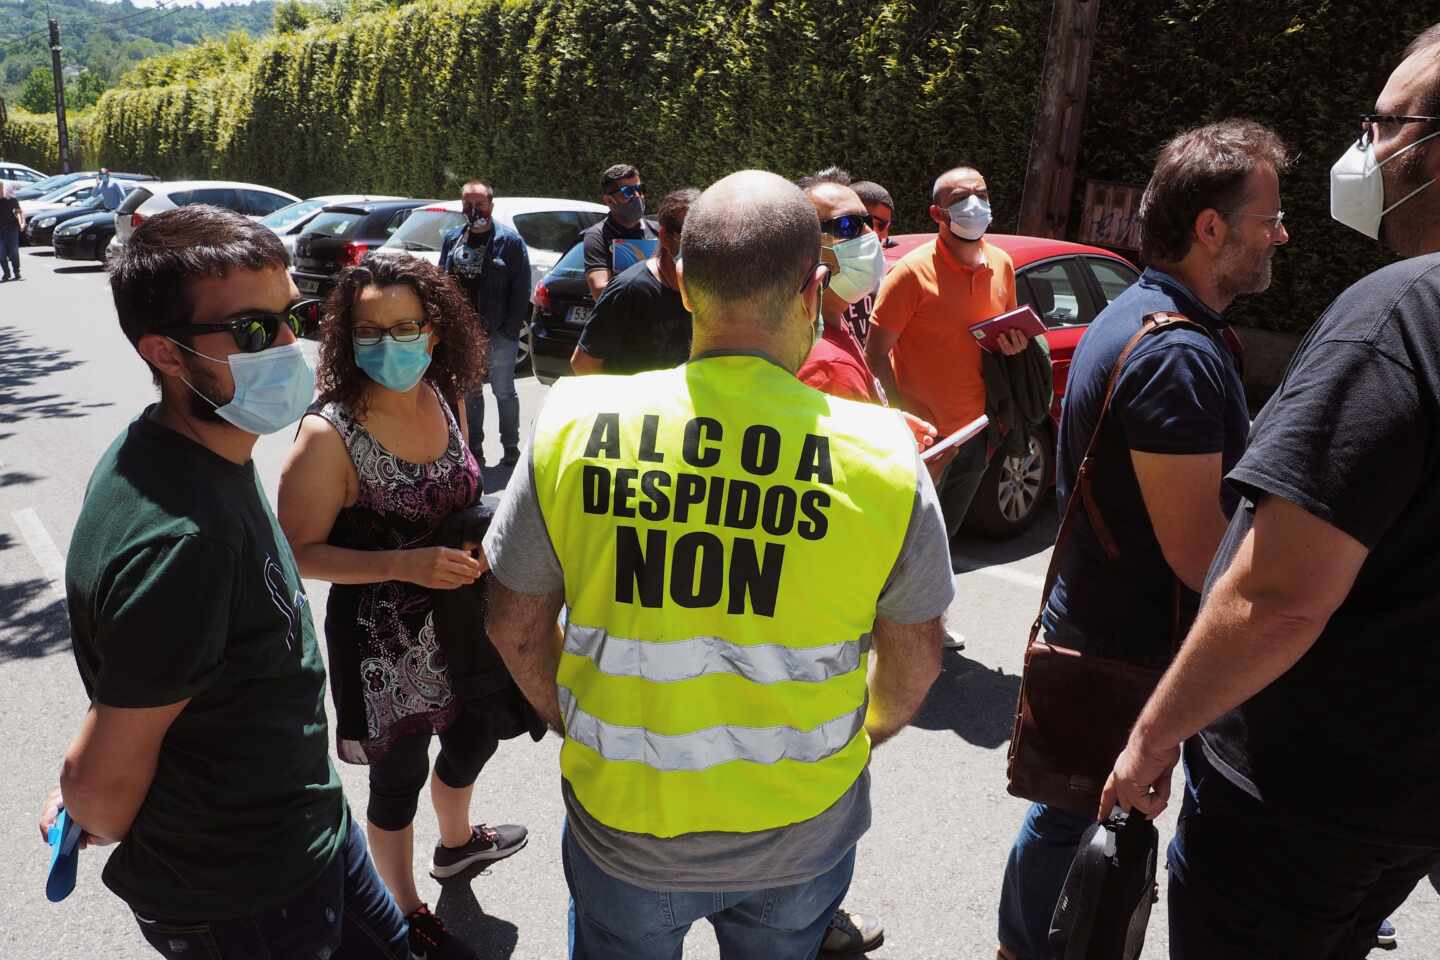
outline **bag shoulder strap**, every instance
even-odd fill
[[[1117,357],[1109,373],[1103,403],[1077,472],[1075,483],[1065,509],[1047,570],[1038,611],[1030,632],[1031,643],[1038,635],[1044,608],[1053,588],[1063,548],[1072,531],[1076,502],[1081,501],[1096,535],[1107,555],[1112,558],[1118,555],[1118,547],[1102,516],[1091,489],[1093,457],[1110,408],[1118,378],[1132,352],[1145,337],[1179,327],[1195,329],[1213,340],[1213,333],[1201,324],[1181,314],[1172,312],[1155,312],[1144,317],[1140,328],[1128,341]]]

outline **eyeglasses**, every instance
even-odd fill
[[[1391,126],[1400,126],[1411,123],[1440,122],[1440,117],[1430,116],[1414,116],[1370,114],[1362,114],[1360,118],[1361,126],[1360,145],[1364,147],[1374,143],[1378,137],[1379,129],[1382,125]]]
[[[352,329],[352,342],[357,345],[372,345],[379,344],[387,336],[398,342],[412,342],[418,339],[429,324],[428,319],[419,321],[404,321],[387,328],[360,326]]]
[[[620,186],[615,189],[608,192],[608,196],[618,194],[622,196],[627,200],[631,200],[638,196],[644,196],[646,191],[643,183],[630,185],[630,184]]]
[[[1273,214],[1261,214],[1235,210],[1219,211],[1223,214],[1250,217],[1267,221],[1267,226],[1271,233],[1277,232],[1281,229],[1285,215],[1283,209]]]
[[[821,222],[820,226],[822,233],[841,241],[853,239],[863,233],[865,229],[871,226],[873,217],[868,213],[862,214],[849,214],[825,220]]]
[[[871,221],[871,225],[876,232],[888,230],[893,220],[880,218],[872,215]]]
[[[318,328],[323,300],[306,298],[291,303],[283,313],[257,312],[235,316],[222,323],[212,324],[184,323],[160,329],[157,333],[174,333],[199,334],[225,332],[231,333],[238,348],[245,353],[255,353],[268,348],[274,343],[283,322],[297,338]]]

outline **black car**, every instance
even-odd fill
[[[382,245],[416,209],[430,201],[412,199],[350,203],[327,206],[308,223],[296,239],[294,263],[291,274],[301,294],[325,297],[333,288],[338,274],[345,268],[359,264],[365,255]]]
[[[98,176],[98,170],[53,175],[30,186],[15,189],[14,198],[21,200],[33,200],[78,180]],[[134,181],[154,181],[159,179],[155,176],[114,171],[110,171],[112,179]]]
[[[107,248],[116,231],[114,211],[100,210],[76,217],[56,228],[52,240],[55,255],[57,259],[87,261],[105,261]]]
[[[27,218],[21,237],[22,245],[46,246],[51,244],[53,234],[56,229],[70,220],[105,210],[103,198],[97,194],[89,197],[68,208],[43,212]]]
[[[572,375],[570,360],[594,305],[585,277],[583,243],[575,243],[535,287],[532,293],[533,310],[529,333],[529,346],[535,375],[543,384],[550,384],[560,377]]]

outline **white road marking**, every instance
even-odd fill
[[[983,561],[955,555],[952,559],[952,565],[960,567],[956,574],[976,573],[1038,591],[1043,589],[1044,583],[1043,577],[1005,566],[988,565]]]
[[[27,508],[12,512],[11,516],[49,583],[51,591],[57,599],[64,600],[64,561],[56,545],[34,509]]]

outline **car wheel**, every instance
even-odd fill
[[[1022,455],[998,455],[993,458],[972,503],[965,522],[966,529],[989,539],[1010,539],[1020,534],[1033,522],[1050,489],[1053,473],[1053,447],[1047,430],[1028,436],[1026,452]]]
[[[526,319],[518,336],[518,345],[515,369],[516,376],[528,375],[532,372],[531,355],[531,322]]]

